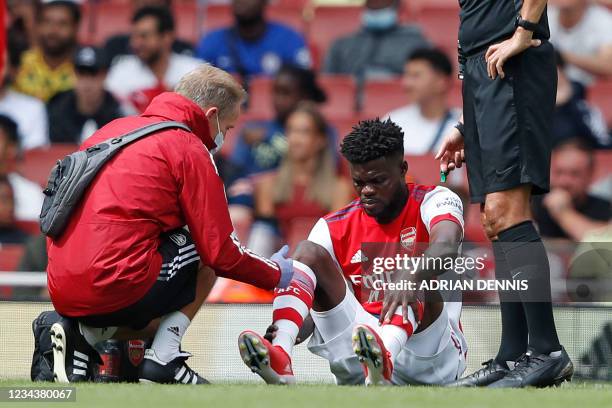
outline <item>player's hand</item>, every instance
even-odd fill
[[[464,139],[459,130],[453,127],[451,131],[446,136],[435,157],[436,160],[440,160],[440,170],[446,173],[448,173],[456,168],[460,168],[465,159],[464,146]]]
[[[418,318],[418,303],[416,295],[416,291],[408,290],[392,290],[388,291],[385,291],[384,296],[383,305],[379,319],[379,324],[389,324],[397,309],[401,306],[402,318],[403,323],[405,324],[409,322],[408,315],[409,308],[412,308],[415,318]],[[395,274],[394,282],[407,281],[414,281],[414,275],[407,271],[403,272],[398,271]]]
[[[287,256],[289,252],[289,245],[284,245],[281,249],[272,255],[270,259],[278,264],[281,274],[280,280],[276,287],[282,289],[288,287],[293,277],[294,272],[293,265],[293,260]]]
[[[507,60],[531,47],[536,47],[540,45],[542,40],[532,39],[533,33],[519,26],[512,37],[499,43],[491,45],[487,50],[485,54],[485,60],[487,64],[487,71],[488,75],[491,79],[495,79],[499,75],[502,79],[505,78],[505,73],[503,67]]]

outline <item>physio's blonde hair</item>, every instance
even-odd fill
[[[236,107],[244,102],[247,94],[240,84],[229,73],[206,63],[183,76],[175,88],[175,92],[193,101],[203,109],[207,109],[213,106],[219,108],[219,117],[225,117],[233,111]]]

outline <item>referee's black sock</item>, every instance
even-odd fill
[[[507,367],[507,361],[516,361],[521,355],[527,351],[528,339],[528,330],[527,323],[523,306],[516,292],[499,291],[502,329],[500,347],[495,359],[500,364]],[[501,245],[498,241],[493,241],[493,248],[495,259],[495,273],[497,281],[507,281],[511,280],[510,269]]]
[[[552,310],[550,282],[550,270],[546,251],[539,235],[531,221],[526,221],[500,232],[497,236],[502,243],[503,251],[509,266],[512,280],[528,280],[528,289],[519,292],[523,303],[529,334],[529,347],[542,354],[547,354],[561,349],[557,334]]]

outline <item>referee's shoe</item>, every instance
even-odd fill
[[[563,346],[560,352],[550,353],[554,355],[542,354],[530,350],[517,360],[515,368],[511,371],[503,378],[489,385],[492,388],[520,388],[528,386],[543,387],[556,386],[566,381],[571,381],[574,370],[573,364]]]
[[[480,387],[487,386],[505,377],[510,371],[494,359],[492,359],[482,363],[483,367],[468,376],[462,378],[444,385],[446,387]]]
[[[78,322],[75,320],[63,318],[51,326],[50,332],[53,355],[53,373],[55,382],[67,383],[89,381],[93,378],[93,374],[94,364],[103,364],[100,355],[93,347],[89,345],[80,331]]]

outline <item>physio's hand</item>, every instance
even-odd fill
[[[278,264],[281,274],[280,280],[277,286],[278,289],[286,288],[290,283],[293,277],[294,270],[293,267],[293,262],[292,258],[287,257],[289,250],[289,245],[284,245],[280,250],[272,255],[270,259]]]
[[[436,160],[440,160],[440,170],[446,173],[448,173],[456,168],[460,168],[465,159],[464,148],[464,139],[459,130],[453,127],[449,134],[447,134],[442,144],[435,157]]]
[[[502,79],[505,78],[505,73],[503,67],[507,60],[531,47],[536,47],[541,44],[541,40],[537,40],[532,39],[533,33],[519,26],[512,37],[499,43],[491,45],[487,50],[485,54],[485,60],[487,64],[487,71],[490,78],[494,79],[499,75]]]

